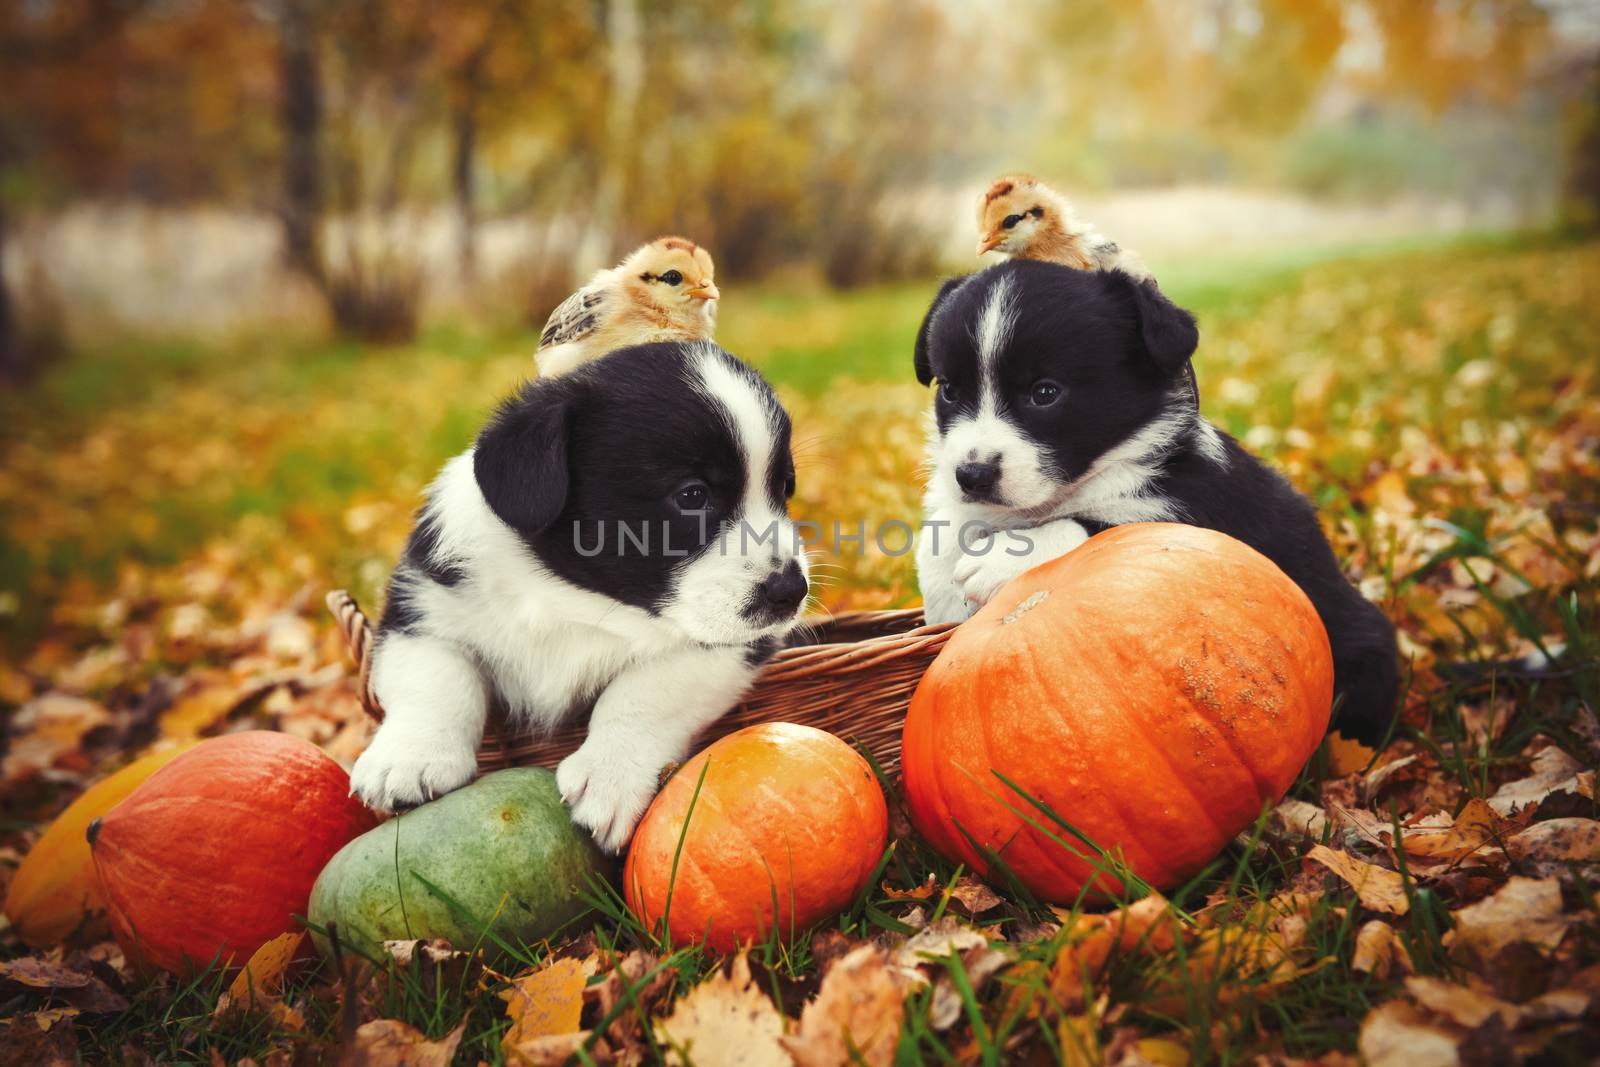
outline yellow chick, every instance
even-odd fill
[[[982,195],[978,203],[979,256],[994,250],[1014,257],[1052,262],[1082,270],[1120,269],[1139,280],[1152,277],[1140,256],[1103,235],[1091,224],[1078,219],[1067,199],[1029,175],[1018,174],[999,177]]]
[[[714,266],[710,253],[685,238],[670,236],[657,239],[631,252],[618,266],[598,272],[591,281],[557,306],[542,331],[535,357],[542,377],[563,373],[621,347],[654,342],[712,339],[720,294],[714,282]]]
[[[1154,277],[1137,252],[1123,248],[1088,223],[1078,219],[1066,198],[1029,175],[1018,174],[999,177],[981,196],[978,204],[979,256],[994,250],[1019,258],[1051,262],[1081,270],[1120,270],[1136,279],[1156,285]],[[1198,383],[1192,363],[1184,367],[1183,376],[1196,411],[1199,407]]]

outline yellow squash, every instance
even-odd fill
[[[30,850],[11,881],[3,911],[24,942],[33,949],[55,945],[73,933],[105,933],[104,906],[86,835],[89,822],[102,816],[172,758],[194,746],[190,743],[147,754],[92,786],[59,815]]]

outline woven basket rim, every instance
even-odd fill
[[[814,631],[819,640],[792,644],[777,651],[763,664],[752,684],[752,694],[769,685],[792,683],[824,675],[859,674],[902,658],[924,656],[942,646],[957,623],[927,624],[921,607],[850,611],[803,620],[796,632]],[[334,615],[358,671],[359,695],[369,716],[381,723],[384,712],[371,688],[371,668],[376,629],[353,596],[345,589],[330,590],[325,599],[329,611]],[[853,629],[888,631],[848,640],[821,640],[832,632],[848,632]]]

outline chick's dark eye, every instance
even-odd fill
[[[1018,214],[1012,214],[1005,217],[1002,222],[1002,227],[1008,230],[1014,228],[1022,219],[1024,215]]]
[[[1046,407],[1051,405],[1059,399],[1063,391],[1061,386],[1057,383],[1048,380],[1035,383],[1028,392],[1028,400],[1035,407]]]
[[[707,486],[701,482],[690,482],[676,490],[672,498],[675,505],[683,511],[700,511],[706,508],[709,498],[709,492]]]
[[[958,392],[954,384],[948,380],[940,379],[938,385],[938,394],[941,399],[948,403],[955,403],[958,399]]]
[[[660,280],[669,285],[676,286],[682,283],[683,277],[680,271],[675,270],[671,270],[660,275]]]

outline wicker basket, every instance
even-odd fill
[[[845,613],[798,628],[794,639],[763,666],[745,700],[703,732],[696,747],[759,721],[783,721],[818,727],[866,749],[888,773],[899,768],[901,730],[909,701],[924,671],[942,648],[955,624],[923,625],[921,609]],[[536,736],[514,732],[499,713],[492,715],[479,756],[480,771],[527,765],[553,767],[582,743],[587,730],[586,717],[577,717],[549,733]],[[345,590],[330,592],[326,603],[338,621],[359,670],[359,688],[367,712],[381,723],[383,712],[369,688],[373,630],[365,614]]]

